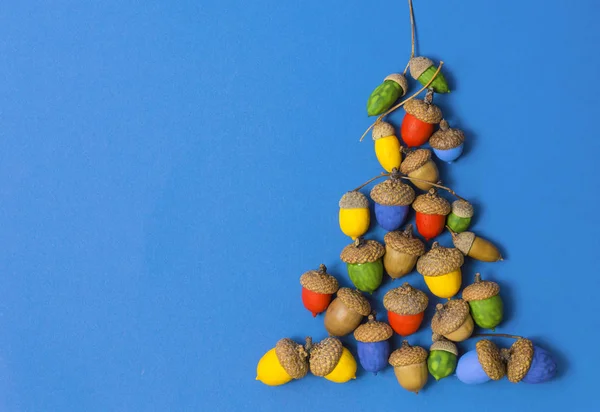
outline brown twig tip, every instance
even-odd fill
[[[361,246],[363,242],[363,238],[360,236],[356,238],[354,242],[354,246],[356,247],[360,247]]]
[[[413,225],[409,223],[405,228],[403,232],[403,235],[410,238],[411,237],[413,236]]]
[[[429,105],[432,104],[433,101],[434,91],[432,88],[428,89],[428,90],[424,99],[424,102]]]
[[[305,339],[305,343],[304,348],[308,353],[312,348],[312,337],[308,336]]]
[[[408,341],[409,340],[403,340],[402,343],[401,347],[404,348],[411,347],[411,346]]]
[[[439,311],[443,309],[444,305],[440,303],[439,303],[437,304],[436,305],[436,311]]]
[[[446,227],[451,234],[453,239],[457,237],[455,236],[459,235],[454,231],[447,225],[446,226]]]
[[[434,241],[436,242],[433,242],[431,249],[437,248],[441,247],[439,243],[440,242]]]
[[[481,282],[482,278],[481,280],[481,274],[479,273],[477,273],[475,274],[474,283],[478,283]]]
[[[372,313],[368,315],[368,322],[373,323],[371,322],[375,322],[376,318],[376,312],[374,311],[372,311]]]

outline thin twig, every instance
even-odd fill
[[[448,187],[422,179],[406,176],[400,176],[401,179],[409,180],[411,181],[415,181],[428,184],[433,186],[447,191],[459,199],[467,201],[462,197],[458,195],[458,194]]]
[[[498,333],[478,333],[471,336],[474,337],[500,337],[516,339],[523,339],[523,337],[521,336],[508,334]]]
[[[415,53],[415,31],[414,14],[412,0],[408,0],[409,6],[409,10],[411,26],[411,53],[409,61],[414,57]],[[408,69],[409,65],[408,63],[404,70],[403,74],[405,75]]]
[[[353,190],[353,191],[357,191],[368,185],[370,183],[374,181],[383,177],[391,175],[388,173],[383,173],[382,171],[382,174],[370,179],[366,182]]]

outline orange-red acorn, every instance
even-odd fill
[[[318,270],[311,270],[304,273],[300,278],[300,282],[302,286],[302,300],[305,307],[312,312],[313,317],[327,309],[331,301],[333,293],[337,292],[339,287],[338,282],[335,277],[327,273],[327,268],[322,263]]]

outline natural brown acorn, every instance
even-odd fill
[[[454,299],[442,304],[436,304],[436,312],[433,317],[431,323],[431,327],[434,334],[443,336],[449,340],[456,342],[464,341],[472,335],[474,327],[474,323],[469,311],[469,306],[463,299]]]
[[[502,261],[503,259],[498,249],[490,242],[477,236],[472,232],[466,232],[458,233],[452,232],[453,243],[462,253],[474,259],[486,262],[491,262]]]
[[[420,290],[413,288],[409,283],[405,283],[397,288],[389,290],[384,297],[384,306],[388,311],[388,320],[395,332],[402,336],[407,336],[417,331],[421,324],[424,316],[424,312],[427,307],[429,300],[426,294]]]
[[[404,340],[401,347],[393,352],[390,356],[389,363],[393,366],[396,377],[400,385],[407,390],[413,392],[418,393],[426,384],[428,376],[427,361],[428,353],[426,349],[418,346],[411,346],[408,341]]]
[[[332,301],[327,310],[324,317],[324,325],[329,334],[333,336],[344,336],[355,330],[360,324],[364,317],[371,313],[371,307],[368,301],[359,291],[348,288],[340,288],[337,293],[337,297]]]
[[[431,158],[431,151],[428,149],[416,149],[418,150],[409,151],[400,166],[400,172],[412,178],[419,179],[419,181],[415,180],[411,182],[420,189],[426,191],[433,187],[433,186],[426,182],[435,183],[439,181],[439,172],[437,166]]]
[[[403,232],[397,231],[387,233],[384,237],[386,251],[383,260],[385,270],[392,279],[396,279],[406,275],[413,270],[419,257],[425,253],[425,245],[421,240],[413,236],[411,223],[409,224]]]

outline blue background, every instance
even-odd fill
[[[370,140],[357,142],[370,121],[365,114],[365,99],[387,74],[404,69],[410,48],[407,4],[401,0],[211,1],[12,1],[0,9],[0,410],[13,411],[180,411],[378,410],[453,407],[469,410],[590,410],[599,359],[591,353],[598,328],[598,174],[599,10],[597,1],[540,1],[414,0],[420,53],[443,61],[453,92],[437,99],[451,123],[466,130],[466,154],[454,165],[440,167],[445,182],[477,205],[474,230],[500,245],[508,260],[499,264],[465,264],[465,282],[477,271],[501,284],[508,315],[498,331],[527,335],[556,355],[561,373],[553,382],[536,386],[502,381],[469,388],[453,378],[430,384],[417,396],[400,389],[390,368],[376,377],[360,372],[357,380],[340,386],[313,376],[274,389],[254,381],[257,360],[282,337],[324,339],[322,317],[313,319],[301,304],[298,276],[324,262],[345,286],[350,282],[337,256],[348,240],[338,229],[337,203],[342,194],[380,172]],[[429,346],[429,330],[425,327],[409,341]],[[380,297],[392,286],[387,280],[372,300],[383,316]],[[407,280],[423,287],[422,276],[413,273]],[[368,236],[381,239],[383,232],[376,227]],[[353,337],[343,341],[355,352]],[[402,110],[391,117],[398,126]]]

